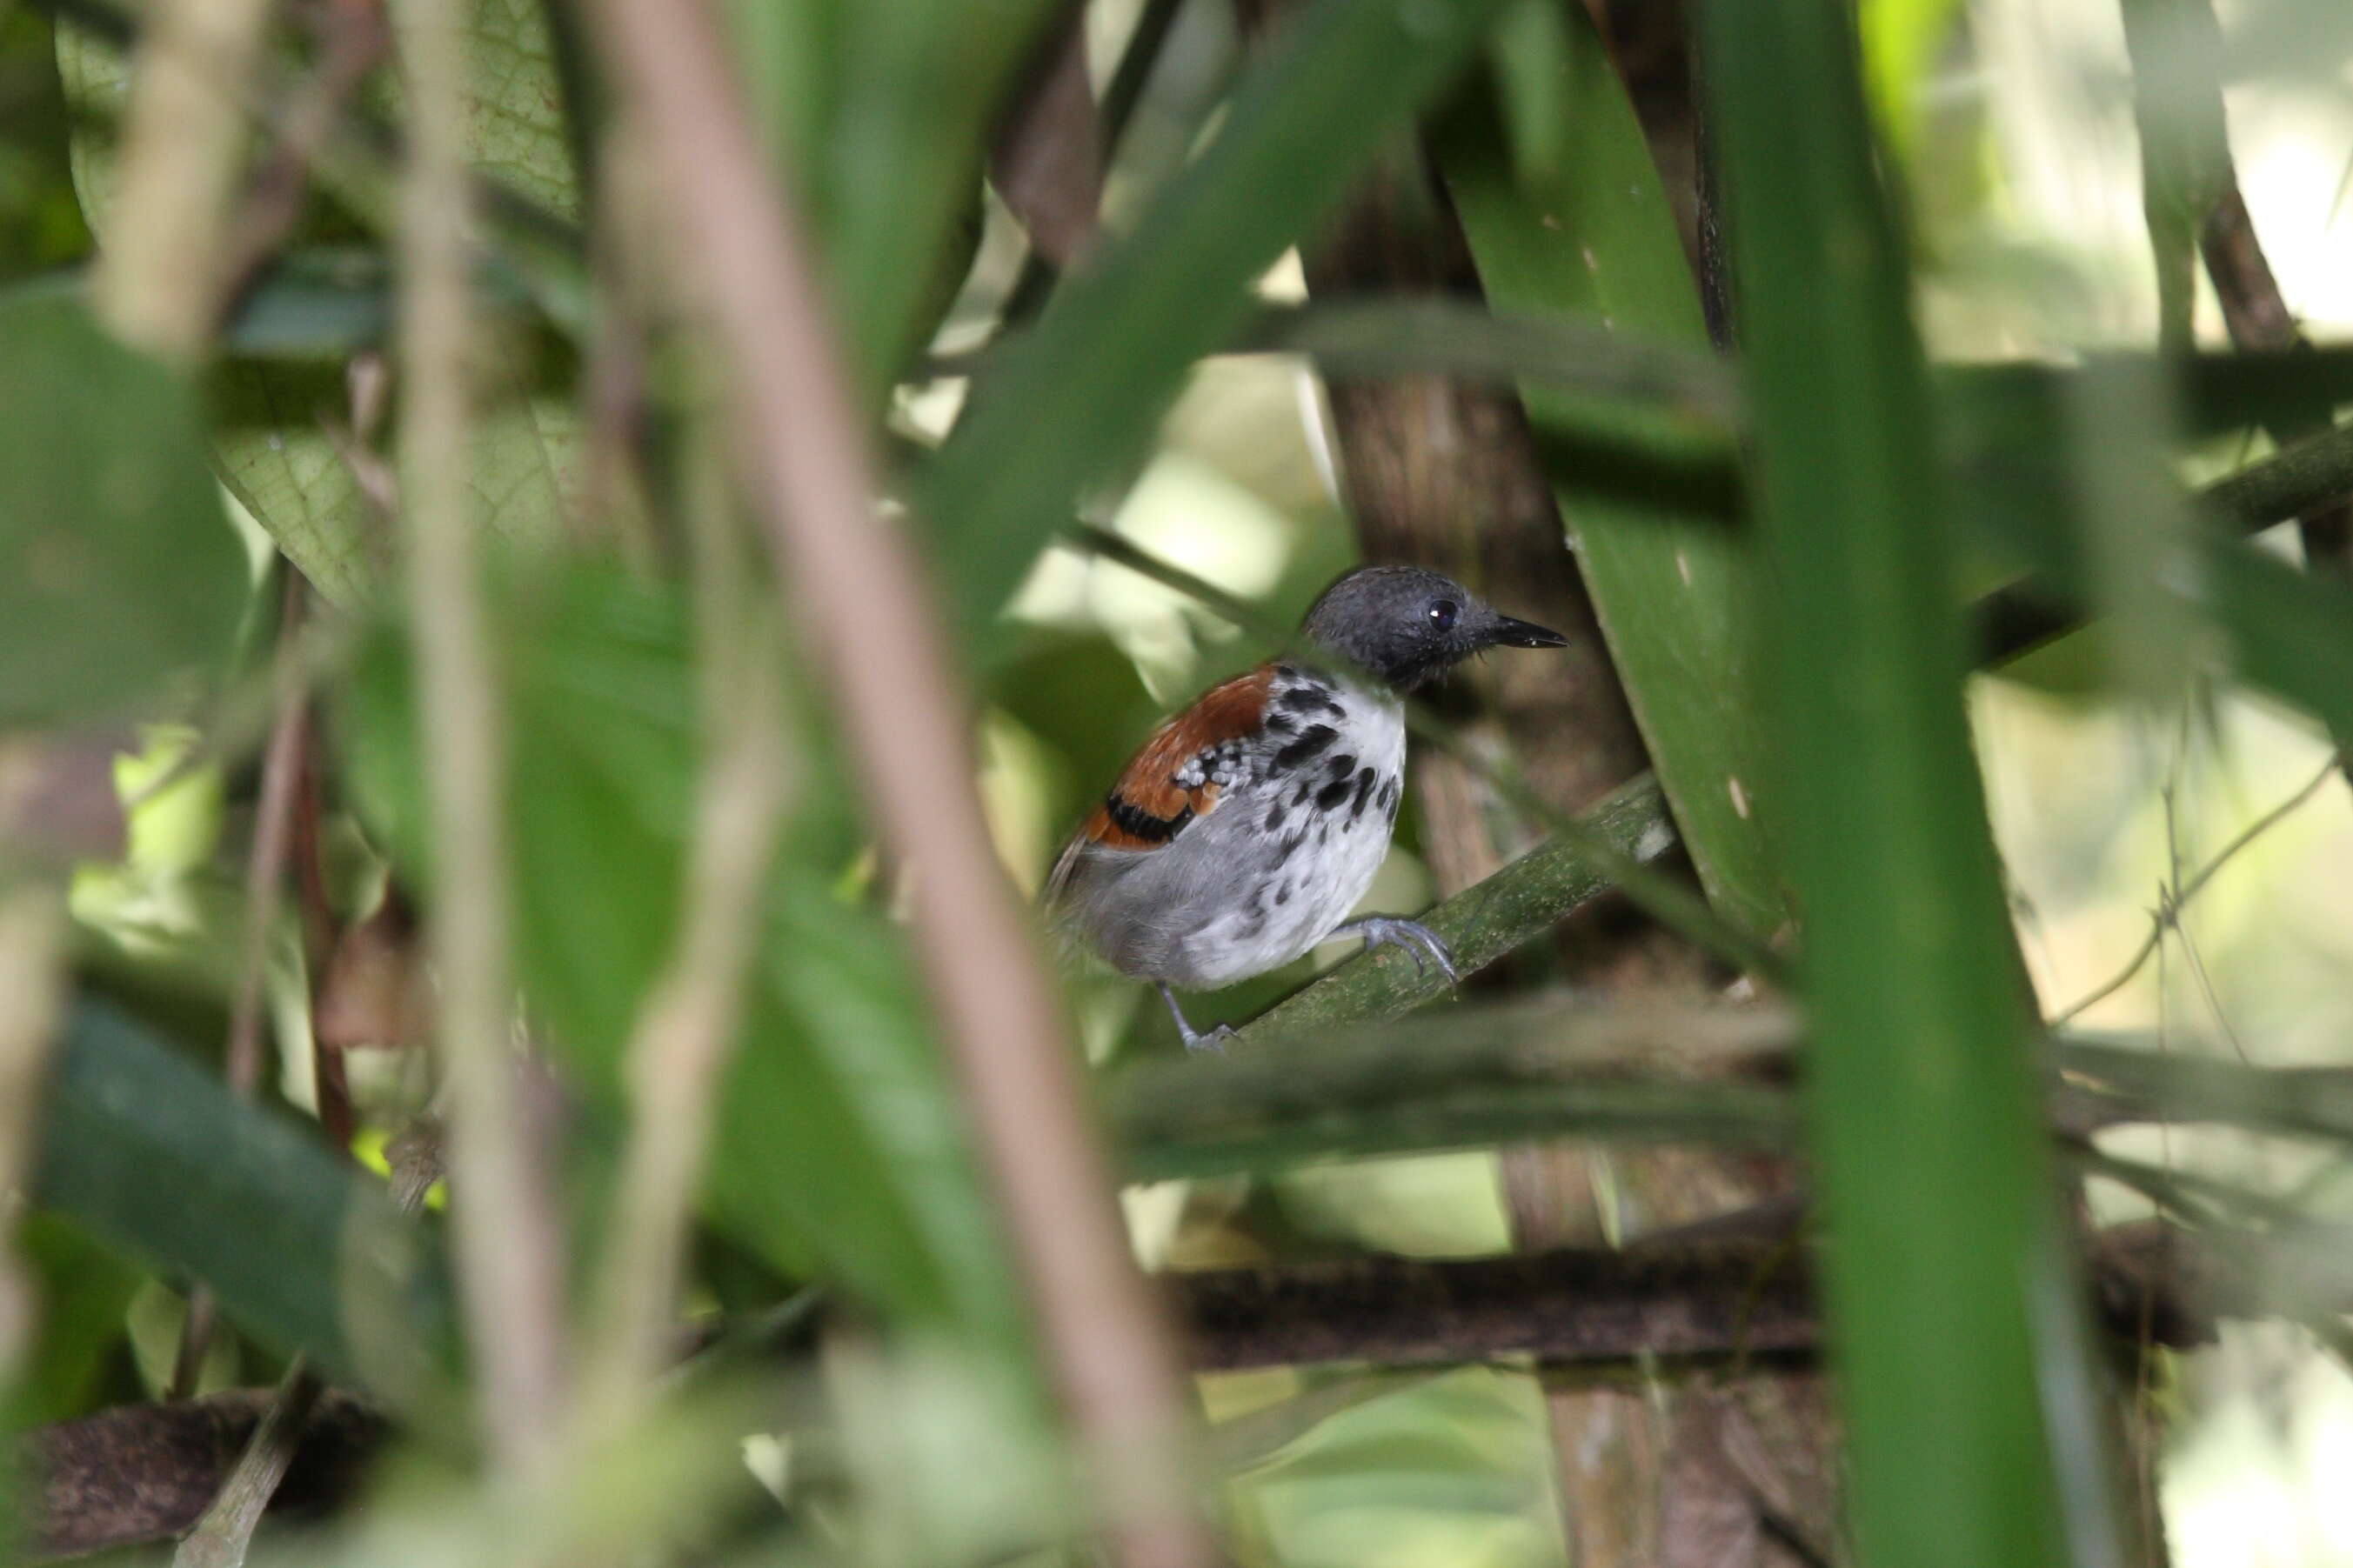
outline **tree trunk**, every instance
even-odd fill
[[[1345,498],[1368,557],[1427,563],[1570,637],[1562,653],[1493,662],[1469,671],[1449,695],[1473,732],[1507,749],[1548,801],[1570,812],[1590,805],[1648,763],[1517,400],[1507,394],[1431,376],[1332,385],[1330,396]],[[1818,1375],[1774,1374],[1641,1389],[1560,1388],[1546,1393],[1565,1533],[1577,1568],[1788,1568],[1837,1556],[1835,1458],[1826,1390]],[[1620,1152],[1558,1144],[1507,1152],[1502,1175],[1515,1247],[1525,1251],[1617,1240],[1707,1216],[1788,1188],[1790,1174],[1776,1162],[1681,1149]],[[1311,292],[1328,295],[1396,290],[1478,292],[1461,233],[1414,149],[1404,148],[1303,258]],[[1566,926],[1556,952],[1564,975],[1618,1001],[1712,990],[1720,978],[1697,951],[1614,901]],[[1421,756],[1414,766],[1423,844],[1442,892],[1479,880],[1525,847],[1531,836],[1471,771],[1448,758]]]

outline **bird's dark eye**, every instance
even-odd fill
[[[1428,616],[1433,627],[1440,632],[1451,631],[1456,624],[1460,607],[1454,601],[1440,599],[1432,603],[1428,611]]]

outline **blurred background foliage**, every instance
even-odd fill
[[[1535,566],[1491,550],[1507,510],[1439,480],[1417,545],[1472,562],[1508,611],[1571,557],[1687,863],[1600,912],[1677,931],[1685,986],[1629,989],[1598,937],[1529,944],[1456,1004],[1416,1015],[1402,1045],[1459,1121],[1368,1095],[1320,1123],[1311,1105],[1228,1172],[1134,1185],[1121,1195],[1147,1270],[1243,1269],[1366,1255],[1482,1258],[1535,1244],[1449,1053],[1473,1008],[1524,994],[1632,1007],[1768,989],[1758,952],[1797,954],[1862,818],[1827,822],[1822,784],[1903,776],[1899,725],[1795,754],[1787,658],[1806,422],[1834,420],[1861,450],[1913,437],[1917,604],[1950,611],[1897,671],[1951,696],[1936,659],[1997,585],[2031,580],[2021,604],[2100,618],[1965,679],[1973,780],[1924,773],[1937,877],[1857,913],[1920,967],[1807,973],[1818,1000],[1992,994],[2015,976],[1905,945],[1927,908],[2021,964],[2045,1019],[2172,1057],[2353,1069],[2353,811],[2329,762],[2353,724],[2353,638],[2324,501],[2353,489],[2346,459],[2251,544],[2222,537],[2227,480],[2323,430],[2353,391],[2353,14],[2335,0],[1857,0],[1840,87],[1785,109],[1865,168],[1868,197],[1774,185],[1769,147],[1746,201],[1825,201],[1815,304],[1867,346],[1819,364],[1706,354],[1696,141],[1780,80],[1770,53],[1711,58],[1694,89],[1694,18],[1662,0],[730,0],[735,85],[807,226],[857,401],[977,694],[977,787],[1012,881],[1034,894],[1069,829],[1156,716],[1267,652],[1335,573],[1398,538],[1371,519],[1349,388],[1485,388],[1510,413],[1451,437],[1535,453]],[[408,629],[396,614],[405,0],[300,0],[268,23],[236,106],[233,199],[215,258],[188,261],[218,319],[216,353],[170,369],[101,327],[97,239],[112,234],[133,96],[161,0],[0,0],[0,837],[10,887],[55,890],[69,913],[64,1024],[36,1136],[15,1255],[36,1303],[7,1413],[17,1429],[302,1377],[295,1354],[401,1434],[367,1478],[366,1508],[270,1527],[257,1561],[857,1563],[1056,1561],[1099,1501],[1072,1481],[1031,1323],[879,847],[838,699],[755,554],[724,454],[731,396],[642,132],[568,0],[470,0],[476,408],[459,456],[489,559],[530,1116],[550,1127],[562,1269],[583,1342],[630,1195],[631,1045],[680,940],[712,748],[707,686],[733,637],[783,671],[781,837],[754,899],[757,951],[713,1105],[681,1299],[691,1352],[659,1400],[590,1433],[526,1486],[483,1483],[437,1187],[405,1220],[385,1194],[434,1089],[418,928],[438,887]],[[1288,1568],[1845,1559],[1843,1535],[1807,1541],[1819,1509],[1713,1553],[1655,1537],[1641,1485],[1683,1485],[1670,1415],[1693,1373],[1644,1358],[1580,1373],[1518,1357],[1414,1370],[1343,1363],[1223,1371],[1194,1381],[1210,1511],[1234,1561]],[[2353,1563],[2353,1436],[2342,1288],[2316,1306],[2300,1276],[2242,1282],[2273,1319],[2132,1361],[2116,1420],[2161,1456],[2121,1510],[2184,1566]],[[1856,1329],[1909,1310],[1915,1247],[2016,1310],[2071,1278],[2031,1249],[2046,1194],[2025,1044],[1997,1022],[1956,1053],[2000,1058],[1974,1100],[1892,1046],[1809,1089],[1831,1200],[1905,1255],[1833,1261],[1831,1300]],[[2341,1253],[2353,1203],[2344,1131],[2285,1138],[2254,1115],[2104,1129],[2085,1224],[2182,1227]],[[1472,880],[1462,842],[1516,851],[1637,769],[1585,786],[1516,682],[1566,678],[1484,670],[1443,695],[1398,841],[1367,907],[1416,910]],[[2098,1442],[2054,1411],[2068,1332],[2021,1327],[2013,1364],[1921,1321],[1922,1388],[1984,1381],[2028,1408],[1984,1484],[1906,1462],[1882,1426],[1857,1471],[1864,1546],[1873,1510],[2106,1511]],[[1591,1382],[1652,1419],[1624,1540],[1585,1509],[1559,1394]],[[1135,987],[1071,973],[1070,1013],[1092,1064],[1182,1099],[1170,1025]],[[248,868],[270,819],[267,748],[290,677],[317,720],[294,815],[293,894],[259,915]],[[1657,1194],[1648,1154],[1604,1140],[1564,1157],[1597,1246],[1690,1218]],[[1367,190],[1420,192],[1389,232],[1445,240],[1380,314],[1339,259]],[[1917,1183],[1840,1173],[1840,1131],[1952,1105],[1955,1164]],[[2196,254],[2231,186],[2277,283],[2266,330],[2229,245]],[[1201,1016],[1244,1019],[1350,955],[1326,951],[1204,1000]],[[1101,167],[1042,196],[1008,128],[1066,142]],[[1801,256],[1735,235],[1745,286],[1804,295]],[[1672,1080],[1649,1137],[1704,1145],[1725,1122]],[[1841,269],[1884,221],[1873,281],[1910,314],[1873,322]],[[2010,928],[1970,919],[1966,868],[1998,850]],[[232,1025],[258,984],[267,1070],[238,1085]],[[1100,109],[1039,108],[1061,38]],[[1244,605],[1242,620],[1121,562],[1122,543]],[[1989,1231],[1900,1206],[1940,1187]]]

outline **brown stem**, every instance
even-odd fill
[[[679,250],[713,317],[732,382],[738,458],[793,601],[787,608],[831,681],[884,838],[913,872],[914,943],[1019,1270],[1082,1453],[1097,1468],[1120,1556],[1130,1564],[1198,1565],[1212,1560],[1187,1475],[1180,1367],[1152,1299],[1133,1265],[1109,1163],[1087,1121],[1080,1067],[1015,898],[994,855],[973,785],[969,700],[943,640],[942,624],[902,525],[879,509],[867,429],[854,409],[798,226],[756,145],[709,5],[603,0],[593,8],[608,68],[653,141],[686,241]]]
[[[482,1424],[494,1457],[512,1473],[533,1470],[548,1455],[565,1402],[562,1236],[518,1093],[512,1022],[504,750],[491,632],[477,550],[480,529],[471,469],[470,223],[466,9],[455,0],[409,0],[403,42],[411,107],[409,160],[403,189],[400,468],[401,505],[410,549],[407,585],[437,881],[428,926],[440,988],[440,1040],[450,1089],[453,1240]]]

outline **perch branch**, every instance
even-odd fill
[[[1436,1261],[1378,1256],[1258,1268],[1158,1276],[1176,1317],[1187,1326],[1190,1364],[1199,1372],[1324,1362],[1431,1366],[1534,1356],[1556,1373],[1608,1378],[1649,1357],[1728,1363],[1757,1356],[1810,1356],[1822,1343],[1804,1258],[1779,1234],[1750,1234],[1733,1240],[1642,1243],[1624,1251],[1575,1250],[1505,1258]],[[188,1528],[220,1486],[225,1457],[248,1442],[273,1400],[269,1390],[240,1390],[185,1403],[124,1406],[26,1434],[22,1450],[37,1482],[31,1535],[37,1557],[58,1558],[167,1538]],[[2269,1309],[2237,1286],[2263,1243],[2143,1221],[2105,1230],[2094,1242],[2092,1271],[2099,1315],[2120,1342],[2189,1347],[2211,1342],[2216,1318],[2257,1316]],[[383,1415],[353,1396],[332,1389],[322,1395],[276,1504],[289,1514],[317,1514],[351,1499],[390,1434]],[[2310,1279],[2309,1291],[2353,1305],[2353,1280]]]

